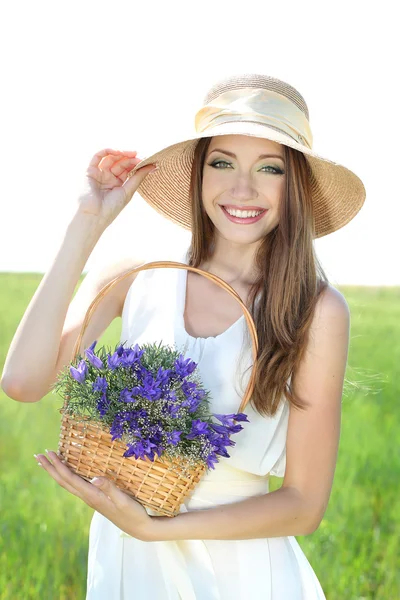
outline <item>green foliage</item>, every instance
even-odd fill
[[[400,597],[399,542],[400,536],[398,483],[400,476],[400,456],[398,450],[400,379],[398,375],[400,360],[400,288],[361,288],[343,286],[341,290],[350,305],[352,326],[346,388],[343,400],[342,433],[335,478],[329,505],[319,529],[312,535],[297,538],[320,581],[328,600],[393,600]],[[10,400],[1,390],[0,452],[0,600],[68,600],[85,598],[88,532],[93,511],[82,502],[62,489],[36,465],[32,454],[57,448],[60,423],[59,407],[52,393],[36,404],[23,404]],[[10,342],[24,311],[40,280],[39,275],[1,274],[0,279],[0,360],[3,364]],[[115,344],[120,336],[120,320],[116,320],[100,342]],[[281,486],[281,480],[271,477],[271,491]]]
[[[76,368],[80,364],[85,365],[86,373],[83,381],[77,380],[71,375],[69,364],[62,370],[53,386],[53,390],[64,398],[63,412],[73,416],[76,421],[96,423],[106,431],[112,434],[114,439],[120,440],[129,446],[138,440],[136,423],[140,426],[140,434],[146,441],[151,435],[150,431],[153,425],[160,426],[160,432],[163,437],[162,445],[164,449],[159,457],[165,459],[171,458],[179,461],[179,473],[189,476],[193,467],[204,466],[208,469],[207,460],[210,453],[214,455],[212,444],[206,435],[199,435],[192,439],[186,437],[191,433],[193,421],[198,420],[209,425],[218,424],[212,416],[210,409],[210,393],[203,386],[196,367],[192,372],[186,371],[183,380],[177,374],[175,363],[178,359],[190,362],[191,368],[196,366],[189,356],[185,356],[176,348],[160,342],[149,344],[136,345],[133,351],[127,343],[122,344],[118,342],[113,348],[104,345],[94,349],[94,357],[101,362],[95,367],[86,356],[79,354],[70,364]],[[143,391],[136,391],[133,395],[129,395],[129,401],[121,401],[121,392],[137,390],[142,386],[144,374],[138,369],[119,365],[113,368],[108,367],[110,357],[117,356],[119,349],[129,351],[134,356],[138,353],[140,366],[156,381],[161,368],[161,372],[168,371],[172,373],[171,378],[167,377],[166,389],[173,394],[175,400],[171,400],[163,393],[161,398],[155,400],[145,396]],[[106,406],[102,413],[97,404],[103,402],[101,390],[93,391],[93,386],[99,378],[106,383]],[[195,407],[188,404],[188,398],[184,391],[183,383],[195,386]],[[167,435],[177,431],[183,436],[178,442],[169,442]],[[146,417],[139,417],[132,428],[131,415],[145,410]],[[173,416],[165,409],[172,404],[177,410]],[[120,421],[120,425],[116,434],[115,420]]]

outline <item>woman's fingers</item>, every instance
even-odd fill
[[[38,462],[49,474],[57,483],[66,489],[66,490],[80,498],[82,497],[78,490],[61,476],[53,465],[48,459],[45,455],[39,454],[34,456]]]
[[[108,497],[100,490],[76,474],[64,464],[54,452],[48,452],[52,462],[44,455],[37,455],[37,459],[52,478],[62,487],[85,502],[91,507],[95,509],[108,506],[110,508],[112,504]]]
[[[98,167],[99,164],[103,158],[109,155],[118,156],[122,155],[120,151],[108,148],[99,151],[93,156],[89,164],[90,167]]]
[[[122,157],[123,158],[131,159],[137,156],[137,151],[121,151],[107,148],[102,150],[101,150],[94,155],[89,163],[89,167],[99,168],[100,164],[103,169],[108,167],[112,165]]]
[[[136,151],[129,151],[125,150],[121,151],[123,155],[124,155],[128,157],[134,157],[138,154],[137,153]]]
[[[155,164],[149,164],[139,169],[135,174],[134,174],[125,180],[123,187],[126,190],[127,198],[130,199],[146,176],[150,174],[150,173],[159,167]]]
[[[123,182],[125,181],[127,175],[142,159],[136,157],[136,152],[132,152],[130,153],[135,156],[128,157],[124,155],[120,156],[112,156],[108,155],[101,160],[98,166],[89,165],[86,174],[94,179],[99,183],[104,183],[108,173],[118,178]]]
[[[111,172],[114,176],[119,177],[121,173],[125,170],[130,166],[130,170],[131,169],[142,160],[135,157],[127,157],[123,155],[116,157],[112,155],[108,155],[99,163],[98,169],[106,173]]]
[[[142,161],[140,158],[133,157],[131,158],[124,158],[115,162],[110,168],[111,173],[117,177],[119,177],[123,181],[125,181],[127,173],[131,170],[138,164]]]

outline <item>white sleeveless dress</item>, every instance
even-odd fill
[[[294,536],[241,540],[188,540],[144,542],[128,535],[95,510],[90,527],[86,600],[326,600],[316,575]],[[121,341],[130,344],[152,342],[175,344],[197,363],[204,387],[211,391],[210,408],[215,413],[236,413],[241,403],[241,389],[245,389],[250,370],[242,380],[237,379],[239,370],[252,365],[250,348],[239,361],[243,339],[247,326],[243,316],[224,332],[216,337],[194,338],[185,331],[183,314],[185,305],[187,270],[171,269],[140,271],[128,292],[123,309]],[[243,430],[231,437],[237,445],[227,448],[231,458],[221,457],[213,470],[208,471],[181,507],[182,512],[236,502],[249,497],[269,493],[269,474],[284,477],[286,461],[285,453],[289,406],[285,399],[274,417],[262,417],[248,405],[244,411],[250,422],[242,422]],[[187,264],[186,252],[175,260]]]

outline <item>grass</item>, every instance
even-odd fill
[[[342,286],[341,290],[349,302],[352,318],[351,340],[347,373],[346,393],[343,398],[342,434],[334,484],[329,505],[319,529],[313,535],[297,538],[320,581],[328,600],[393,600],[400,596],[399,541],[400,537],[398,484],[400,473],[400,457],[398,439],[400,412],[398,408],[400,395],[400,288],[367,288]],[[85,597],[88,535],[92,509],[62,489],[35,465],[34,453],[57,448],[60,418],[58,410],[61,401],[51,394],[36,404],[23,404],[12,401],[0,390],[1,413],[0,431],[0,600],[79,600]],[[19,321],[41,278],[35,274],[0,274],[0,362],[1,368]],[[99,343],[113,344],[119,339],[120,321],[115,321]],[[279,487],[281,480],[272,477],[272,489]]]

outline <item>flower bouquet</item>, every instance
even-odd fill
[[[154,343],[131,347],[119,343],[113,351],[104,347],[96,351],[96,341],[82,355],[78,354],[72,363],[62,371],[53,388],[64,396],[58,453],[76,473],[88,480],[97,475],[104,475],[113,480],[116,485],[146,506],[168,516],[176,516],[181,504],[208,469],[214,469],[219,456],[229,457],[228,447],[236,444],[229,437],[244,428],[237,422],[249,420],[244,413],[223,415],[209,412],[210,394],[204,388],[196,370],[197,364],[170,346]]]

